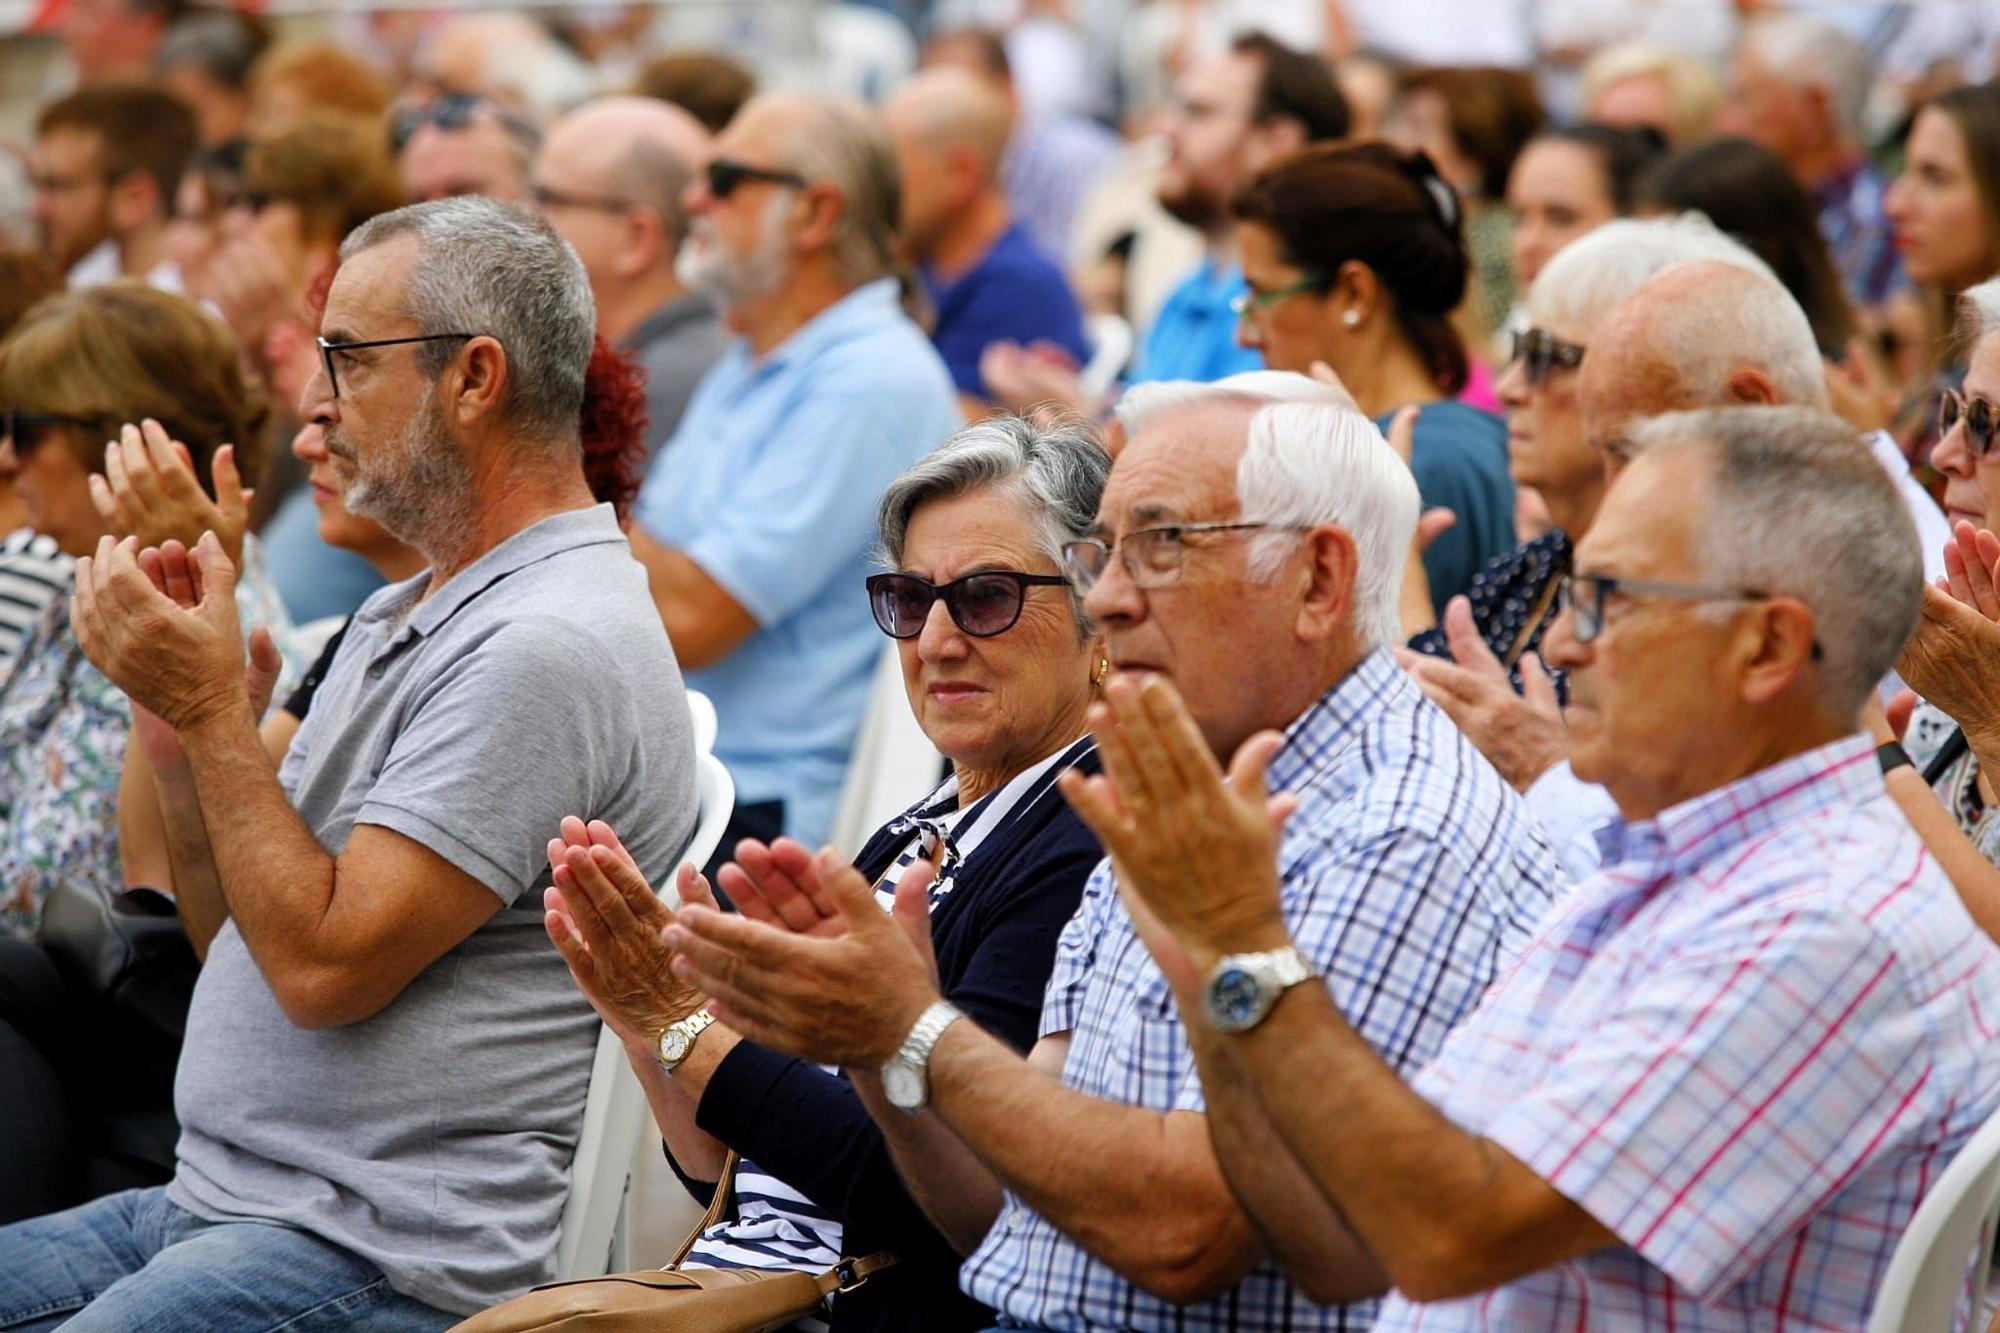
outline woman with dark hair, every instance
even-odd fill
[[[1529,142],[1516,159],[1506,187],[1506,201],[1512,218],[1511,255],[1515,293],[1524,297],[1544,264],[1565,245],[1612,218],[1631,215],[1638,203],[1641,177],[1666,151],[1665,139],[1655,131],[1622,129],[1591,122],[1546,130]]]
[[[1762,259],[1804,309],[1822,354],[1839,361],[1857,332],[1856,319],[1818,223],[1816,203],[1780,158],[1764,147],[1746,138],[1722,135],[1680,150],[1653,167],[1641,185],[1644,210],[1651,212],[1700,212]]]
[[[1457,196],[1422,153],[1406,155],[1382,143],[1313,146],[1271,164],[1237,199],[1233,208],[1248,291],[1240,302],[1239,341],[1261,349],[1270,369],[1306,372],[1322,361],[1340,377],[1360,408],[1386,430],[1398,408],[1419,405],[1411,463],[1425,507],[1450,509],[1457,521],[1425,550],[1423,560],[1437,608],[1464,589],[1484,562],[1515,545],[1514,490],[1508,474],[1505,425],[1499,417],[1453,399],[1466,385],[1469,359],[1451,319],[1465,292],[1468,271]]]

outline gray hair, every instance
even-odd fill
[[[1357,566],[1351,624],[1361,647],[1370,649],[1400,642],[1399,598],[1403,573],[1419,515],[1419,495],[1413,476],[1371,421],[1352,406],[1321,403],[1279,402],[1259,406],[1250,424],[1247,448],[1237,467],[1237,488],[1241,520],[1301,529],[1332,524],[1345,530],[1356,544]],[[1292,547],[1291,534],[1271,532],[1254,539],[1248,551],[1252,578],[1269,579]]]
[[[692,169],[679,155],[660,144],[643,139],[634,141],[617,171],[616,178],[620,186],[634,202],[654,212],[660,217],[669,242],[676,246],[685,233],[687,220],[681,201],[682,196],[692,178]]]
[[[897,270],[895,250],[900,217],[902,189],[893,144],[876,114],[861,102],[830,96],[801,96],[795,99],[811,106],[813,115],[799,118],[784,152],[785,165],[812,182],[833,184],[842,193],[844,205],[832,238],[833,256],[847,281],[859,285]]]
[[[1719,404],[1727,400],[1729,376],[1750,367],[1766,374],[1784,404],[1825,409],[1828,404],[1824,364],[1810,322],[1795,297],[1775,279],[1761,275],[1732,274],[1726,283],[1717,281],[1700,299],[1665,303],[1655,314],[1651,327],[1659,357],[1671,366],[1683,391],[1696,403]]]
[[[1036,545],[1061,568],[1063,546],[1090,534],[1110,469],[1110,457],[1089,427],[1071,422],[1043,425],[1019,416],[996,415],[961,429],[889,484],[878,506],[879,562],[891,568],[901,565],[910,519],[924,504],[990,488],[1022,499],[1036,515]],[[1089,621],[1072,589],[1072,606],[1081,633],[1089,631]]]
[[[1144,382],[1128,389],[1117,401],[1113,412],[1129,439],[1160,416],[1198,403],[1230,398],[1259,403],[1303,403],[1353,407],[1353,400],[1344,390],[1295,372],[1263,370],[1242,372],[1215,381],[1165,380]]]
[[[1877,682],[1891,670],[1919,617],[1925,573],[1917,533],[1901,494],[1852,426],[1824,412],[1799,407],[1734,407],[1668,414],[1634,426],[1632,440],[1636,453],[1697,449],[1713,460],[1708,493],[1696,506],[1705,581],[1800,599],[1813,613],[1827,716],[1851,721]]]
[[[420,247],[400,308],[426,334],[467,333],[492,336],[502,345],[508,371],[501,411],[508,424],[535,441],[577,443],[586,372],[594,347],[596,311],[585,271],[571,247],[543,219],[485,197],[465,196],[407,206],[371,219],[350,233],[339,250],[343,262],[361,251],[410,235]],[[458,351],[455,342],[441,341],[418,346],[419,367],[437,377]]]
[[[1870,90],[1871,71],[1867,50],[1856,38],[1832,23],[1807,14],[1776,14],[1754,20],[1745,31],[1743,43],[1774,77],[1797,88],[1820,88],[1827,92],[1835,125],[1843,134],[1860,138]]]
[[[194,66],[223,87],[240,91],[247,85],[251,69],[265,45],[247,19],[233,11],[198,11],[173,23],[162,36],[152,63],[157,73],[183,66]]]
[[[1606,316],[1639,286],[1665,269],[1705,259],[1734,265],[1771,278],[1771,268],[1740,243],[1722,232],[1700,213],[1687,213],[1677,217],[1610,220],[1557,251],[1537,277],[1528,296],[1528,311],[1535,321],[1561,324],[1574,337],[1587,339]]]
[[[1986,336],[2000,331],[2000,276],[1984,280],[1961,293],[1961,318],[1968,342],[1974,342]]]

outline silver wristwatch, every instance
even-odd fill
[[[671,1074],[690,1054],[699,1035],[716,1020],[707,1009],[703,1008],[669,1026],[659,1037],[657,1057],[662,1069]]]
[[[1204,1006],[1209,1024],[1220,1033],[1238,1033],[1252,1029],[1267,1016],[1285,990],[1316,976],[1310,961],[1294,946],[1264,952],[1229,955],[1220,959],[1211,970],[1204,989]]]
[[[929,1058],[938,1040],[951,1024],[964,1017],[963,1013],[948,1002],[940,1000],[930,1005],[917,1019],[897,1052],[880,1070],[885,1093],[891,1104],[908,1113],[915,1114],[925,1109],[929,1099],[927,1070]]]

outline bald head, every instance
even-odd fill
[[[1012,128],[1012,109],[1004,96],[966,69],[940,66],[922,71],[900,87],[884,104],[883,116],[892,136],[900,142],[907,134],[937,152],[957,150],[967,152],[989,177],[996,175]]]
[[[1592,337],[1578,383],[1589,440],[1615,460],[1623,458],[1626,433],[1635,421],[1671,411],[1742,405],[1791,405],[1824,409],[1827,403],[1822,362],[1807,318],[1795,299],[1772,277],[1725,262],[1702,260],[1670,267],[1643,283],[1612,311]]]
[[[536,161],[535,181],[547,187],[550,174],[585,186],[593,195],[628,200],[654,210],[673,221],[672,232],[679,234],[680,195],[708,156],[710,136],[700,122],[682,108],[645,97],[611,97],[587,103],[551,125]]]

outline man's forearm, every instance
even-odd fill
[[[159,816],[163,824],[174,895],[182,924],[198,956],[205,959],[210,945],[230,915],[207,832],[193,776],[185,767],[171,772],[155,772],[153,783]]]
[[[875,1071],[849,1070],[850,1082],[882,1132],[898,1172],[919,1207],[957,1253],[969,1256],[990,1230],[1002,1205],[1002,1186],[993,1172],[940,1117],[928,1114],[911,1115],[890,1104]]]

